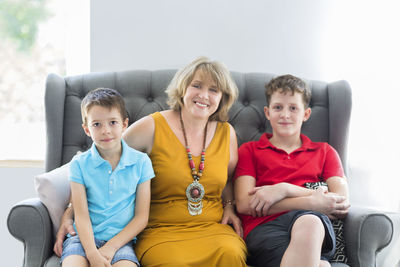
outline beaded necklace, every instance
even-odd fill
[[[204,166],[205,158],[205,149],[207,132],[208,122],[207,122],[205,127],[204,132],[203,148],[201,154],[201,159],[198,171],[196,171],[195,164],[193,160],[191,152],[188,143],[185,129],[182,117],[181,110],[180,113],[180,122],[184,137],[186,150],[188,156],[189,162],[189,168],[190,166],[192,176],[194,181],[186,187],[186,194],[188,201],[188,208],[189,214],[193,216],[201,214],[203,206],[202,202],[205,192],[203,185],[199,183],[199,179],[201,178],[205,165]]]

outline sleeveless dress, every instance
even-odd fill
[[[138,258],[143,267],[162,266],[172,266],[176,267],[183,266],[199,267],[218,266],[227,267],[246,266],[246,257],[247,251],[244,241],[236,234],[231,226],[220,224],[223,212],[221,201],[221,194],[227,180],[227,173],[229,158],[229,149],[230,131],[228,123],[218,123],[213,139],[206,150],[205,159],[205,168],[199,182],[204,186],[205,194],[203,201],[203,209],[200,215],[193,216],[189,214],[187,206],[186,188],[193,181],[185,147],[178,139],[160,112],[151,114],[155,122],[155,133],[152,151],[150,155],[155,173],[151,183],[151,202],[148,226],[138,237],[135,249]],[[192,156],[197,170],[201,157]]]

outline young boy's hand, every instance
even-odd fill
[[[110,264],[117,250],[113,247],[106,244],[100,248],[99,249],[100,254],[101,254]]]
[[[268,215],[268,211],[271,206],[277,202],[285,198],[286,197],[285,190],[281,190],[284,188],[278,188],[282,185],[277,183],[276,185],[256,187],[252,189],[249,193],[251,197],[250,204],[251,215],[254,217],[258,216],[259,217]]]
[[[94,250],[94,251],[86,253],[86,256],[89,262],[91,267],[111,267],[111,265],[109,261],[102,255],[100,254],[99,250]]]

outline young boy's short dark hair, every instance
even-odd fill
[[[266,95],[267,106],[269,106],[272,94],[275,92],[288,93],[289,91],[292,95],[296,92],[302,94],[305,109],[308,108],[310,103],[311,97],[311,91],[308,85],[301,79],[292,75],[288,74],[286,75],[279,76],[271,80],[266,86],[265,97]]]
[[[107,88],[98,88],[89,92],[84,98],[81,103],[81,109],[82,121],[84,125],[87,125],[87,116],[88,112],[92,106],[96,105],[104,107],[113,108],[117,108],[121,115],[123,121],[128,117],[126,109],[124,100],[121,94],[117,91],[113,89]]]

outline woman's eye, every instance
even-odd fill
[[[200,88],[200,85],[198,84],[193,84],[192,87],[196,88]]]
[[[218,91],[218,89],[214,88],[212,88],[208,89],[212,92],[217,93]]]

